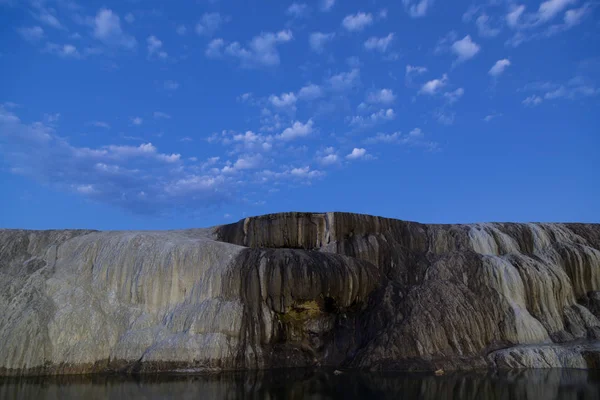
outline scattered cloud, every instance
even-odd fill
[[[137,43],[135,38],[127,34],[122,30],[119,16],[111,10],[105,8],[98,11],[93,23],[93,34],[95,38],[110,46],[116,46],[131,49],[135,48]]]
[[[81,55],[76,47],[70,44],[66,44],[60,45],[52,42],[48,42],[43,50],[43,51],[48,53],[57,55],[61,57],[68,58],[80,58]]]
[[[345,158],[349,160],[354,161],[352,160],[366,159],[370,158],[365,148],[354,148]]]
[[[200,20],[195,27],[196,32],[198,35],[211,36],[215,33],[224,21],[224,18],[217,12],[212,12],[203,14]]]
[[[459,88],[453,91],[444,93],[444,96],[448,103],[452,104],[458,101],[464,94],[464,90],[463,88]]]
[[[535,82],[527,85],[520,91],[536,92],[526,98],[521,102],[527,106],[535,106],[540,104],[545,101],[550,101],[562,99],[573,100],[600,95],[600,90],[591,79],[582,76],[577,76],[562,84],[550,82]]]
[[[20,28],[17,30],[20,35],[26,40],[31,42],[35,42],[38,41],[44,37],[44,30],[39,26],[35,26],[31,27],[26,27]]]
[[[176,29],[176,33],[181,36],[183,36],[187,34],[187,28],[186,26],[182,24],[183,25],[178,25]]]
[[[493,77],[499,77],[505,70],[507,68],[511,65],[511,62],[507,59],[501,59],[496,62],[488,72],[488,74],[492,76]]]
[[[321,0],[320,3],[320,10],[324,12],[327,12],[331,10],[335,4],[335,0]]]
[[[365,116],[360,115],[354,116],[349,119],[349,125],[359,128],[366,128],[371,127],[379,123],[395,119],[396,115],[393,109],[390,108],[386,109],[382,109],[369,115]]]
[[[434,95],[438,93],[442,88],[446,86],[448,82],[448,78],[445,73],[441,78],[428,81],[420,88],[419,94]]]
[[[66,29],[62,23],[58,19],[55,15],[55,11],[52,9],[48,9],[43,7],[43,3],[39,2],[33,2],[33,6],[37,9],[34,12],[34,16],[37,20],[46,25],[53,28],[60,30],[64,30]]]
[[[100,128],[106,129],[110,129],[110,125],[108,123],[101,121],[93,121],[89,123],[89,125]]]
[[[474,57],[480,50],[480,46],[473,42],[469,34],[462,39],[454,42],[451,47],[452,52],[457,56],[456,62],[459,63],[470,59]]]
[[[427,11],[431,8],[433,4],[433,0],[402,0],[402,2],[406,11],[412,18],[416,18],[423,17],[427,14]]]
[[[425,67],[421,66],[417,66],[407,65],[405,71],[405,79],[407,84],[412,84],[413,78],[419,75],[421,75],[427,72],[429,70]]]
[[[441,54],[447,52],[451,49],[451,45],[456,41],[457,41],[458,37],[457,33],[454,31],[450,31],[443,37],[439,39],[434,50],[434,54]]]
[[[382,89],[377,91],[371,92],[367,97],[367,102],[375,104],[382,104],[387,105],[391,104],[395,101],[396,97],[392,90],[393,89]]]
[[[277,108],[284,109],[291,109],[295,110],[295,106],[296,104],[297,98],[293,92],[283,93],[279,96],[273,95],[270,96],[269,99],[270,104]]]
[[[302,3],[292,3],[288,8],[286,11],[286,14],[296,18],[300,18],[306,16],[308,13],[308,7],[306,4]]]
[[[130,24],[134,22],[135,20],[135,16],[131,13],[127,13],[124,18],[126,22],[130,23]]]
[[[309,43],[312,50],[318,53],[323,52],[325,45],[330,42],[335,38],[335,33],[330,33],[314,32],[309,35]]]
[[[210,42],[206,51],[206,55],[213,58],[220,57],[224,54],[236,58],[240,61],[242,67],[248,68],[261,67],[271,67],[279,65],[280,61],[280,57],[276,46],[291,41],[293,37],[291,30],[283,30],[276,33],[262,33],[251,40],[247,47],[242,46],[239,42],[233,42],[227,45],[223,39],[216,39]]]
[[[360,12],[353,15],[348,15],[342,20],[342,25],[347,31],[352,32],[362,31],[363,29],[372,24],[373,20],[372,14],[368,13]]]
[[[367,50],[374,50],[378,51],[382,53],[386,52],[388,48],[392,42],[395,34],[391,33],[386,36],[380,38],[376,37],[372,37],[367,40],[364,45]]]
[[[503,115],[500,113],[494,113],[492,114],[487,115],[482,119],[486,122],[489,122],[496,118],[500,117]]]
[[[298,94],[298,98],[304,100],[310,101],[322,97],[323,93],[323,91],[321,87],[317,85],[313,84],[309,84],[309,85],[303,87],[299,90]]]
[[[156,36],[152,35],[147,38],[147,44],[148,56],[151,57],[155,56],[162,59],[166,59],[168,56],[167,52],[161,50],[163,45],[162,41],[156,37]]]
[[[483,37],[496,37],[501,31],[501,29],[497,27],[493,27],[490,23],[490,18],[487,14],[483,13],[476,19],[476,25],[478,30],[478,34]]]
[[[5,160],[10,166],[13,173],[26,176],[59,189],[73,192],[92,200],[120,207],[136,213],[160,213],[173,208],[201,207],[222,202],[232,190],[225,190],[232,182],[221,174],[210,173],[199,174],[183,164],[180,154],[161,153],[152,143],[143,143],[138,146],[130,146],[113,144],[95,148],[73,146],[65,137],[70,135],[57,133],[56,128],[42,122],[25,123],[13,113],[4,108],[0,108],[0,140],[3,144]],[[40,156],[32,158],[28,155],[33,152]]]
[[[393,144],[404,145],[412,147],[422,147],[429,151],[439,150],[439,143],[425,139],[425,133],[419,128],[415,128],[407,134],[404,134],[400,131],[389,134],[382,133],[378,133],[374,136],[370,137],[365,140],[365,144]]]
[[[354,88],[359,85],[360,79],[360,71],[358,68],[354,68],[350,71],[334,75],[327,79],[327,81],[332,90],[339,92],[349,90]]]
[[[541,104],[543,101],[544,100],[540,97],[536,95],[532,95],[524,99],[522,103],[527,106],[535,106]]]
[[[168,80],[164,82],[163,86],[165,90],[172,91],[177,90],[180,86],[181,85],[177,82],[172,80]]]
[[[295,140],[295,139],[305,137],[309,135],[313,132],[313,122],[310,118],[305,124],[301,123],[300,121],[296,121],[289,127],[284,130],[281,134],[277,136],[278,139],[286,141]]]
[[[156,119],[170,119],[171,117],[172,116],[168,114],[163,112],[157,111],[156,110],[153,114],[153,117]]]
[[[142,125],[143,121],[144,120],[140,117],[132,117],[131,120],[131,124],[137,126],[138,126]]]

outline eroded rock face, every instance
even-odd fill
[[[600,368],[600,226],[592,224],[512,224],[428,225],[369,216],[343,213],[284,213],[251,218],[229,225],[207,229],[155,232],[34,231],[0,230],[0,375],[77,373],[101,371],[141,372],[162,370],[247,369],[292,366],[324,365],[378,369],[440,369],[554,367]]]

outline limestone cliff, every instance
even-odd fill
[[[592,224],[517,224],[429,225],[348,213],[287,213],[248,218],[237,223],[208,229],[152,232],[44,231],[0,230],[0,375],[80,373],[106,371],[138,372],[167,370],[246,369],[288,366],[323,365],[377,369],[439,369],[551,367],[600,368],[600,226]]]

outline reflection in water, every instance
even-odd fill
[[[76,376],[49,378],[0,379],[0,399],[6,400],[21,399],[83,399],[87,400],[104,399],[268,399],[349,399],[354,398],[377,399],[507,399],[538,399],[542,400],[563,399],[600,399],[600,371],[572,370],[527,370],[504,372],[474,373],[450,373],[440,377],[429,374],[346,372],[339,376],[325,370],[293,370],[246,373],[225,373],[207,376],[168,376],[164,375],[124,376]]]

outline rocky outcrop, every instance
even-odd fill
[[[190,371],[320,365],[378,369],[438,370],[447,369],[553,367],[600,368],[600,225],[588,224],[512,224],[428,225],[364,215],[341,213],[284,213],[244,219],[238,223],[207,229],[154,232],[40,231],[0,230],[0,375],[80,373],[102,371],[140,372],[170,370]]]

